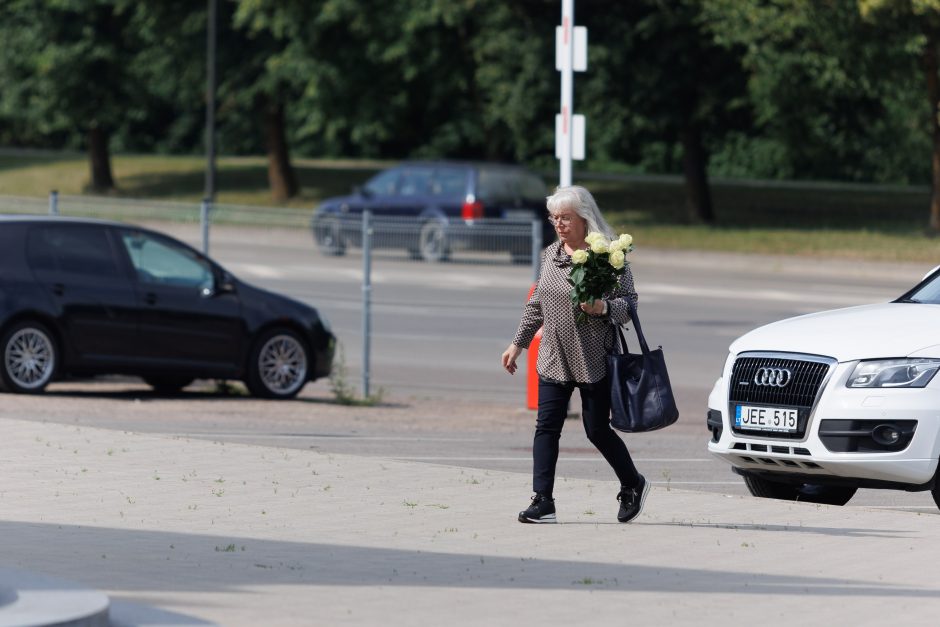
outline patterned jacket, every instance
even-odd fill
[[[571,267],[571,257],[565,252],[563,243],[558,241],[543,250],[539,281],[525,307],[513,344],[527,349],[540,326],[544,328],[537,361],[537,370],[540,377],[561,382],[594,383],[606,376],[606,354],[613,341],[613,324],[623,325],[630,321],[628,305],[624,299],[631,298],[635,306],[638,298],[629,264],[620,277],[618,287],[604,297],[608,305],[607,315],[589,316],[587,321],[580,324],[576,323],[576,316],[581,311],[579,306],[572,303],[569,296],[571,286],[567,280]]]

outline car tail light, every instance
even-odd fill
[[[474,196],[468,194],[462,206],[461,217],[465,220],[471,220],[482,219],[484,216],[484,206],[482,201],[476,200]]]

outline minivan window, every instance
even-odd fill
[[[400,171],[394,170],[387,170],[375,176],[364,186],[367,191],[373,195],[382,196],[393,195],[396,191],[396,185]]]
[[[113,252],[105,229],[93,226],[75,225],[50,225],[31,228],[27,237],[27,254],[32,269],[109,278],[119,277],[121,273]]]
[[[507,171],[483,168],[479,173],[479,191],[478,196],[483,199],[493,201],[525,199],[529,200],[542,199],[547,195],[545,185],[537,176],[521,171]]]
[[[419,168],[407,168],[402,171],[399,186],[400,195],[405,196],[421,196],[430,194],[432,189],[433,170],[428,167],[421,167]]]
[[[140,281],[146,283],[200,288],[213,287],[213,274],[209,265],[197,257],[193,251],[173,245],[144,233],[132,232],[122,234],[122,241],[137,272]]]
[[[441,168],[436,171],[432,188],[432,194],[436,196],[453,197],[463,197],[467,192],[468,171],[456,168]]]

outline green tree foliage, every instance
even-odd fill
[[[928,228],[928,234],[940,235],[940,59],[940,0],[859,0],[859,6],[862,13],[872,23],[882,27],[886,34],[885,41],[903,46],[911,58],[919,60],[924,77],[922,90],[910,90],[910,93],[923,93],[926,97],[924,110],[930,120],[924,126],[928,131],[932,146],[932,173],[931,177],[932,191]]]
[[[409,3],[389,3],[378,0],[326,0],[319,4],[300,1],[278,3],[278,22],[289,25],[290,37],[303,49],[305,87],[291,115],[298,146],[306,153],[363,156],[427,156],[474,157],[530,161],[551,154],[554,145],[549,131],[532,132],[537,119],[543,128],[551,127],[554,52],[549,41],[556,17],[545,10],[553,4],[544,0],[506,3],[495,0],[425,0]]]
[[[35,137],[61,137],[72,143],[83,143],[89,151],[92,189],[103,191],[114,187],[110,163],[110,137],[127,126],[128,120],[144,114],[141,94],[125,61],[133,53],[133,34],[130,29],[129,1],[121,0],[52,0],[40,3],[23,0],[4,0],[0,5],[0,41],[4,41],[4,54],[0,56],[0,109],[27,141]]]
[[[602,160],[636,162],[646,171],[683,172],[686,180],[688,214],[691,221],[714,221],[707,176],[710,154],[721,147],[728,134],[749,124],[745,98],[745,77],[735,50],[716,45],[704,21],[699,0],[657,1],[639,0],[625,3],[579,2],[576,20],[588,26],[590,35],[589,67],[575,108],[587,113],[589,128],[602,129],[588,135]]]
[[[755,126],[744,135],[733,137],[721,159],[727,165],[734,164],[736,151],[753,158],[750,174],[765,177],[882,181],[918,180],[924,173],[923,142],[910,130],[924,119],[911,119],[917,109],[912,81],[916,78],[916,67],[905,54],[903,46],[886,37],[885,29],[863,20],[855,0],[812,2],[803,0],[705,0],[705,13],[717,43],[740,51],[748,76],[749,99]]]
[[[136,44],[135,54],[125,60],[137,86],[142,90],[146,99],[146,113],[129,121],[130,128],[118,137],[117,148],[122,150],[170,152],[200,152],[204,151],[206,90],[206,39],[207,17],[206,3],[189,0],[162,0],[158,2],[141,2],[133,4],[130,26],[133,31]],[[220,47],[220,58],[231,64],[232,58],[221,56],[230,51],[230,47]],[[230,3],[222,2],[223,12]],[[231,18],[231,9],[226,16]]]
[[[707,174],[893,182],[925,181],[931,140],[940,148],[940,129],[935,120],[940,91],[936,68],[940,0],[632,0],[628,2],[577,0],[576,22],[589,28],[589,68],[575,77],[575,111],[587,116],[588,167],[610,166],[654,173],[682,173],[686,176],[689,221],[713,220]],[[218,0],[219,151],[230,154],[268,152],[270,185],[277,200],[297,193],[289,154],[388,158],[429,157],[496,159],[555,168],[553,118],[558,108],[559,77],[554,67],[554,30],[560,18],[559,0]],[[0,0],[0,142],[16,145],[89,148],[94,188],[112,186],[107,150],[199,152],[204,146],[206,6],[204,1],[58,0]],[[935,201],[935,223],[940,225],[940,199]],[[933,176],[940,190],[940,156]]]

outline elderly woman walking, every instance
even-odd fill
[[[605,341],[610,342],[611,324],[626,324],[630,319],[627,299],[638,302],[632,275],[628,266],[615,289],[593,304],[573,305],[569,295],[571,287],[567,280],[575,251],[588,249],[586,237],[589,232],[598,232],[609,238],[614,238],[613,231],[602,216],[590,192],[581,186],[559,187],[546,201],[550,219],[559,238],[543,251],[539,281],[526,306],[515,337],[502,356],[502,365],[512,375],[517,369],[516,361],[523,349],[528,348],[539,327],[544,327],[537,361],[539,403],[533,447],[533,495],[531,505],[519,514],[518,521],[525,523],[555,523],[556,517],[553,489],[560,437],[572,393],[577,387],[581,395],[583,423],[587,437],[611,466],[620,482],[618,521],[628,522],[640,515],[650,485],[636,469],[623,441],[610,427],[610,383],[606,369]],[[588,314],[585,323],[575,322],[580,310]]]

